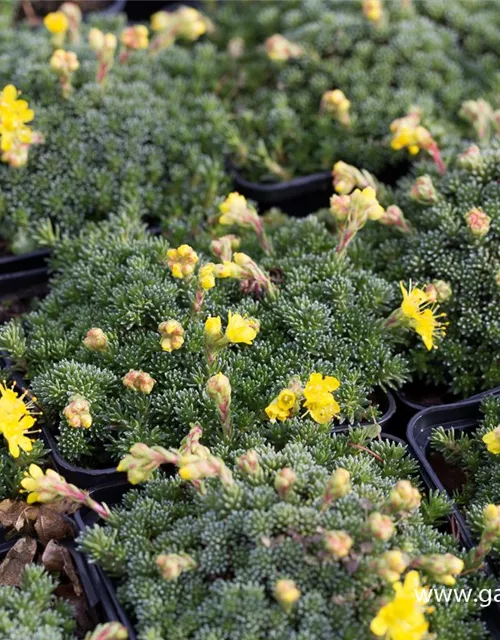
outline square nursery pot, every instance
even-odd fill
[[[422,475],[429,487],[451,495],[458,487],[462,478],[461,470],[450,465],[438,454],[432,457],[431,450],[431,440],[432,432],[435,428],[442,427],[446,430],[454,429],[455,431],[468,433],[476,430],[479,422],[482,418],[480,407],[482,400],[488,395],[499,395],[498,391],[493,394],[486,393],[480,394],[473,399],[439,407],[432,407],[420,412],[412,418],[408,425],[407,432],[407,438],[412,450],[422,466]],[[465,516],[455,506],[456,518],[461,524],[464,539],[468,546],[474,546],[474,537],[465,520]],[[500,578],[500,562],[491,560],[489,563],[495,575]]]
[[[137,636],[130,618],[118,600],[115,581],[108,577],[98,564],[88,563],[91,577],[94,581],[94,589],[101,597],[103,601],[111,602],[117,616],[117,620],[127,628],[129,635],[129,640],[137,640]],[[119,503],[125,494],[132,486],[126,482],[113,482],[90,491],[91,497],[99,502],[103,502],[111,507]],[[447,523],[443,525],[446,530],[459,538],[465,548],[471,548],[473,543],[467,528],[460,514],[455,510],[449,517]],[[500,640],[500,607],[495,602],[482,610],[483,619],[493,639]],[[80,534],[99,521],[99,516],[87,508],[82,508],[73,515],[76,528]],[[390,434],[382,433],[381,438],[406,447],[410,455],[419,459],[411,448],[401,439]],[[434,486],[427,478],[425,474],[421,472],[421,478],[427,490],[434,490]],[[344,428],[336,433],[345,433],[349,431]]]

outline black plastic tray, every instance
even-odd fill
[[[333,181],[331,171],[317,173],[283,182],[268,184],[255,183],[245,179],[233,166],[229,168],[236,190],[246,197],[256,202],[261,212],[273,207],[278,207],[288,214],[294,217],[303,217],[323,207],[328,207],[330,198],[333,193]]]
[[[97,590],[104,592],[102,598],[111,601],[120,622],[127,628],[129,635],[129,640],[136,640],[137,638],[132,622],[120,603],[116,593],[116,588],[112,581],[97,564],[90,563],[90,568],[94,570]],[[97,501],[105,503],[111,507],[121,500],[125,493],[132,488],[130,484],[122,482],[117,482],[99,487],[89,493]],[[493,603],[490,607],[483,609],[483,617],[491,636],[495,640],[500,640],[499,607]],[[452,519],[463,545],[468,548],[474,546],[469,530],[459,512],[455,509],[449,517],[450,527]],[[73,515],[76,527],[81,534],[86,528],[95,525],[99,520],[99,515],[88,509],[82,508]],[[420,456],[400,438],[390,434],[382,433],[382,438],[405,446],[409,454],[420,460]],[[422,480],[428,489],[435,490],[433,484],[420,469]],[[345,433],[349,430],[345,429],[336,433]]]

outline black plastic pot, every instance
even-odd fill
[[[442,427],[446,430],[453,429],[457,431],[470,432],[475,430],[483,416],[480,409],[482,399],[489,394],[485,393],[478,398],[439,407],[433,407],[422,411],[412,418],[407,427],[407,437],[411,448],[422,466],[422,474],[426,482],[431,488],[450,494],[452,493],[451,488],[447,489],[444,482],[440,478],[429,459],[430,445],[432,432],[435,428]],[[474,538],[461,512],[455,507],[457,518],[461,521],[465,540],[470,547],[474,546]],[[494,572],[500,576],[500,568],[496,562],[493,564]]]
[[[40,249],[32,252],[16,255],[6,256],[0,257],[0,276],[7,274],[29,271],[46,267],[46,262],[51,253],[49,249]]]
[[[489,395],[500,395],[500,387],[495,387],[489,390],[484,391],[464,399],[459,399],[444,387],[433,388],[424,385],[423,382],[420,387],[417,383],[410,383],[395,392],[398,402],[408,419],[421,411],[434,407],[440,407],[469,402],[469,401],[483,398]],[[425,402],[417,399],[416,396],[422,398],[426,393],[428,389],[429,395]],[[415,393],[415,388],[419,388],[419,394]]]
[[[46,292],[49,276],[47,267],[40,267],[40,268],[13,273],[0,275],[0,299],[34,296],[40,293],[40,291]]]
[[[383,429],[386,435],[397,431],[397,427],[392,427],[393,420],[397,407],[395,398],[392,392],[388,391],[384,391],[380,388],[376,388],[374,392],[375,402],[380,408],[382,415],[378,418],[377,422]],[[332,429],[332,433],[338,433],[346,431],[347,428],[345,424],[342,424]],[[352,425],[355,426],[369,426],[374,423],[368,422],[360,425]]]
[[[83,467],[79,467],[68,462],[61,454],[54,437],[46,425],[42,426],[42,436],[48,448],[50,449],[52,458],[57,471],[67,480],[80,488],[85,489],[94,488],[113,481],[122,481],[126,479],[126,473],[116,471],[116,467],[110,467],[98,469],[88,469]]]
[[[303,217],[323,207],[328,207],[330,198],[333,193],[333,183],[331,171],[321,172],[279,183],[267,184],[256,183],[246,180],[235,168],[230,167],[235,189],[241,194],[257,203],[261,212],[277,206],[292,217]]]
[[[136,640],[136,635],[132,624],[128,616],[117,598],[116,587],[112,580],[106,575],[99,565],[92,563],[87,563],[89,575],[93,583],[93,588],[102,600],[108,604],[109,610],[113,612],[119,622],[124,625],[128,632],[128,640]],[[131,485],[127,482],[119,481],[115,481],[91,491],[90,494],[96,501],[107,504],[110,507],[118,503],[126,492],[131,489]],[[79,533],[83,533],[87,527],[92,526],[98,522],[99,518],[96,513],[88,509],[84,508],[76,512],[73,517],[76,528]]]
[[[41,426],[42,436],[46,446],[50,450],[52,460],[57,472],[70,482],[83,489],[91,489],[110,482],[126,480],[126,474],[121,472],[117,472],[115,467],[110,467],[98,469],[88,469],[74,465],[65,460],[61,454],[56,441],[48,426],[44,424]],[[10,371],[12,379],[20,389],[27,389],[29,386],[21,374],[13,369],[10,358],[4,354],[0,354],[0,364],[3,364]]]

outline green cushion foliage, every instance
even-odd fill
[[[1,346],[10,351],[18,365],[25,368],[47,417],[60,429],[59,444],[64,455],[72,461],[117,458],[136,441],[166,445],[177,445],[188,423],[199,421],[206,427],[210,441],[219,434],[216,408],[203,391],[208,377],[204,351],[203,325],[208,315],[220,315],[225,328],[229,311],[257,318],[261,329],[252,346],[232,345],[220,354],[218,365],[233,384],[232,409],[235,437],[257,428],[269,432],[271,438],[289,438],[295,429],[287,423],[270,426],[263,410],[295,374],[300,376],[304,385],[313,371],[336,376],[342,384],[336,395],[342,410],[340,420],[372,422],[374,408],[369,397],[375,387],[400,386],[406,375],[405,357],[395,355],[392,336],[380,326],[391,309],[390,288],[384,281],[339,259],[335,251],[336,239],[314,216],[303,220],[289,220],[270,232],[274,253],[266,258],[250,241],[251,254],[265,270],[280,269],[283,280],[277,302],[243,294],[237,281],[219,280],[216,287],[208,292],[202,314],[193,314],[192,305],[196,289],[196,277],[189,283],[173,278],[167,266],[158,262],[169,247],[165,240],[145,235],[140,227],[115,219],[73,241],[63,242],[53,261],[58,270],[50,292],[37,311],[24,317],[24,330],[15,322],[2,328]],[[60,414],[73,394],[80,394],[90,402],[94,423],[90,429],[69,428]],[[185,345],[172,353],[161,352],[158,324],[169,319],[179,320],[185,329]],[[147,371],[158,382],[149,397],[125,388],[120,379],[131,369]],[[82,342],[88,330],[98,326],[109,336],[110,347],[105,353],[88,350]],[[309,420],[297,418],[296,429]],[[209,258],[201,253],[200,264]]]
[[[464,129],[457,112],[464,100],[492,96],[499,86],[499,73],[494,63],[495,37],[491,19],[494,9],[490,2],[475,2],[470,16],[468,0],[453,2],[454,12],[443,2],[383,2],[384,17],[378,26],[363,16],[362,2],[337,0],[309,0],[305,2],[264,2],[257,12],[250,3],[224,2],[222,9],[211,16],[220,29],[214,36],[221,47],[234,38],[243,38],[246,47],[241,57],[230,62],[223,82],[218,85],[222,95],[226,86],[239,135],[234,160],[246,177],[257,181],[270,182],[330,169],[336,160],[357,164],[391,179],[403,170],[408,159],[407,151],[394,152],[390,147],[390,122],[404,115],[412,104],[419,105],[424,113],[423,123],[441,145]],[[323,92],[340,88],[351,102],[351,127],[346,127],[318,111]],[[266,38],[278,32],[304,49],[304,55],[282,62],[268,60],[264,45]],[[469,17],[464,26],[464,14]]]
[[[500,238],[500,186],[498,182],[500,167],[500,144],[495,140],[483,149],[475,168],[461,168],[456,156],[450,159],[448,172],[440,178],[428,161],[418,165],[411,176],[401,180],[394,197],[415,229],[413,233],[405,235],[377,225],[367,226],[360,234],[358,243],[351,255],[357,263],[373,270],[394,283],[395,290],[399,280],[418,282],[422,285],[435,280],[443,280],[451,286],[452,296],[440,306],[448,316],[447,334],[436,350],[428,353],[416,338],[411,353],[411,367],[415,374],[430,384],[444,384],[456,394],[465,397],[477,392],[500,385],[500,366],[497,355],[500,344],[500,288],[499,284],[500,260],[498,249]],[[435,204],[427,205],[416,202],[409,195],[416,176],[430,175],[438,195]],[[482,208],[491,219],[489,231],[484,237],[473,236],[467,225],[464,214],[476,207]]]
[[[326,640],[370,637],[369,626],[385,598],[392,598],[392,586],[378,577],[372,566],[375,559],[389,549],[405,549],[412,558],[431,553],[460,553],[454,539],[431,524],[421,508],[398,519],[393,536],[387,541],[376,540],[365,528],[369,513],[382,510],[396,479],[412,476],[412,466],[402,446],[386,442],[366,443],[360,433],[316,438],[309,445],[293,443],[279,452],[261,445],[256,448],[261,471],[248,476],[234,465],[234,486],[226,489],[216,480],[209,480],[203,496],[174,478],[161,474],[139,489],[129,490],[107,523],[89,528],[80,538],[81,547],[117,580],[119,597],[144,639],[209,639],[226,640],[263,639]],[[436,603],[435,612],[428,615],[430,630],[443,640],[489,637],[478,617],[477,604],[466,607],[452,600],[449,604]],[[155,561],[160,554],[187,553],[198,565],[170,582],[162,577]],[[342,466],[351,473],[351,491],[322,510],[321,506],[326,483],[332,471]],[[322,544],[324,531],[339,530],[347,532],[354,541],[352,553],[342,561],[328,556]],[[272,593],[278,579],[294,580],[302,595],[289,612],[282,608]],[[282,500],[274,488],[275,474],[283,468],[293,469],[297,477],[290,492]],[[478,587],[486,585],[480,573],[460,577],[456,587]],[[447,502],[433,495],[430,500],[441,516],[447,511]],[[366,449],[360,452],[348,443],[363,441]]]
[[[36,640],[71,640],[76,637],[74,632],[76,627],[73,609],[69,603],[54,596],[54,591],[57,585],[41,566],[29,565],[23,571],[21,584],[19,588],[5,585],[0,585],[0,639],[5,640],[12,640],[16,638],[32,638]]]
[[[15,253],[32,249],[35,243],[53,243],[59,234],[74,236],[87,220],[98,220],[130,207],[152,222],[176,218],[185,226],[185,211],[190,210],[189,228],[196,228],[210,210],[214,197],[228,189],[229,181],[224,171],[224,157],[231,128],[224,108],[217,97],[187,75],[172,77],[163,63],[169,57],[176,57],[176,47],[151,56],[147,51],[135,51],[124,64],[116,61],[104,85],[95,82],[97,66],[96,56],[87,43],[87,28],[83,29],[81,44],[66,46],[77,53],[81,65],[74,75],[74,91],[68,100],[62,98],[58,80],[49,63],[53,49],[48,32],[43,28],[33,31],[24,28],[8,29],[0,40],[0,87],[12,83],[21,91],[35,112],[33,127],[44,136],[44,144],[31,146],[27,166],[18,168],[0,164],[0,218],[1,236]],[[112,26],[119,33],[118,25],[100,24],[103,28]]]

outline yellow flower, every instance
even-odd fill
[[[276,398],[266,407],[265,411],[271,422],[275,422],[277,420],[284,421],[291,416],[292,413],[296,406],[297,398],[296,394],[290,389],[287,388],[282,390]]]
[[[340,412],[340,407],[331,393],[340,387],[340,383],[337,378],[329,376],[324,377],[321,373],[313,373],[311,374],[304,390],[305,401],[304,406],[313,419],[320,424],[325,424],[332,420],[334,416]]]
[[[208,263],[200,267],[198,275],[200,287],[204,290],[208,290],[215,287],[215,276],[214,272],[215,270],[215,265],[212,263]]]
[[[381,20],[383,13],[382,5],[381,0],[363,0],[363,13],[366,18],[372,22],[377,23]]]
[[[194,271],[196,263],[198,262],[198,255],[189,245],[184,244],[175,249],[169,249],[167,252],[167,262],[172,274],[175,278],[183,278],[191,276]]]
[[[404,316],[410,319],[414,319],[420,315],[422,311],[429,303],[429,296],[424,290],[417,287],[411,287],[411,281],[407,291],[407,289],[401,281],[400,286],[403,296],[403,300],[401,304],[401,310]]]
[[[0,383],[0,431],[4,436],[8,443],[9,453],[15,458],[19,457],[21,449],[26,452],[32,451],[32,440],[26,436],[26,432],[35,424],[36,420],[30,412],[34,405],[31,401],[27,403],[23,402],[27,392],[25,392],[20,396],[12,389]]]
[[[22,488],[28,492],[27,503],[31,504],[35,502],[49,502],[53,500],[57,497],[58,493],[54,491],[51,485],[52,483],[65,482],[61,476],[51,469],[47,469],[45,475],[41,468],[35,464],[31,464],[28,471],[25,472],[24,479],[20,481]]]
[[[420,586],[420,577],[417,571],[411,571],[405,577],[404,584],[397,582],[393,584],[395,595],[392,601],[382,607],[375,618],[371,622],[370,629],[375,636],[387,638],[385,640],[420,640],[428,633],[429,625],[424,615],[426,608],[424,604],[419,601],[417,595],[426,590]]]
[[[53,34],[60,34],[65,33],[68,29],[69,25],[68,20],[65,14],[61,11],[58,11],[47,14],[44,19],[44,24],[48,31]]]
[[[249,210],[249,206],[245,197],[236,192],[232,192],[227,197],[219,206],[220,213],[222,214],[219,219],[219,223],[225,225],[240,224],[247,214]]]
[[[351,207],[356,211],[362,212],[363,217],[370,219],[368,220],[376,221],[380,219],[384,213],[384,209],[379,203],[376,196],[376,190],[372,187],[365,187],[363,190],[355,189],[351,196]]]
[[[488,432],[483,436],[482,440],[487,446],[488,451],[496,455],[500,454],[500,425],[494,429]]]
[[[28,107],[28,102],[24,100],[18,99],[20,93],[13,84],[4,87],[0,95],[0,127],[1,149],[4,152],[8,152],[24,144],[29,144],[32,139],[32,129],[25,125],[34,119],[34,111]]]
[[[248,318],[244,317],[239,314],[233,314],[229,310],[228,317],[228,324],[226,329],[225,336],[230,343],[243,343],[251,345],[256,336],[260,328],[257,321],[252,318]]]
[[[191,7],[182,6],[174,12],[175,27],[174,28],[176,36],[185,40],[194,41],[207,32],[207,27],[210,25],[210,21],[203,16],[199,11]]]
[[[432,300],[431,293],[417,287],[411,288],[411,282],[408,291],[401,281],[400,286],[403,296],[403,300],[400,308],[404,319],[409,327],[413,329],[419,334],[428,350],[437,347],[434,343],[435,339],[441,338],[445,335],[447,323],[439,319],[447,317],[444,313],[436,315],[437,306]]]

